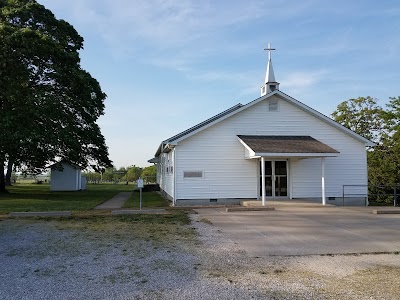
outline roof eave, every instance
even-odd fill
[[[163,143],[170,143],[176,145],[181,141],[202,131],[232,116],[266,99],[275,95],[287,100],[291,103],[304,111],[313,115],[323,121],[333,126],[356,139],[365,144],[365,146],[372,147],[376,146],[376,144],[354,132],[321,113],[299,101],[284,93],[279,90],[275,90],[260,97],[221,117],[207,124],[187,133],[176,139],[173,137],[163,142],[160,146],[158,152],[158,157],[160,148]],[[178,136],[186,131],[176,135]]]
[[[321,157],[319,158],[326,157],[335,157],[339,156],[340,153],[274,153],[260,153],[256,152],[254,156],[250,156],[250,158],[269,157],[298,157],[305,158],[309,157],[316,158]]]
[[[309,113],[331,125],[353,137],[368,146],[372,147],[376,144],[358,134],[353,131],[342,125],[325,115],[310,107],[303,103],[284,93],[279,90],[277,90],[278,97],[279,96],[288,100],[293,104],[303,110]]]

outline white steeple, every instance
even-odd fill
[[[279,91],[279,84],[275,79],[272,63],[271,58],[271,52],[272,50],[276,50],[275,48],[271,48],[271,44],[269,43],[268,42],[268,47],[269,48],[263,49],[268,51],[268,61],[265,79],[265,83],[261,87],[261,96],[263,96],[270,92],[271,92],[278,89]]]

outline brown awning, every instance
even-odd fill
[[[309,136],[274,136],[238,135],[238,137],[248,150],[254,152],[252,156],[266,154],[292,154],[291,156],[298,154],[301,156],[317,156],[321,153],[321,156],[336,156],[339,152],[331,147]]]

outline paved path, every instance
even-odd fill
[[[70,211],[49,211],[45,212],[11,212],[9,215],[12,217],[67,217],[72,215],[72,212]]]
[[[354,253],[389,252],[400,251],[400,215],[380,215],[372,214],[373,208],[347,208],[343,207],[337,208],[279,208],[275,211],[251,212],[227,212],[222,208],[195,209],[200,216],[209,220],[232,240],[241,246],[252,256],[286,255],[337,254]]]
[[[93,209],[102,210],[109,210],[121,208],[124,204],[129,198],[132,194],[132,192],[121,192],[112,198],[97,206]]]

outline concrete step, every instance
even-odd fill
[[[226,208],[226,212],[230,212],[245,211],[273,211],[276,209],[273,207],[260,206],[258,207],[236,207]]]
[[[140,210],[114,210],[110,213],[113,215],[122,215],[139,214],[153,214],[166,213],[166,210],[164,209],[144,209]]]
[[[400,214],[400,209],[376,209],[371,213],[376,214]]]
[[[320,203],[310,200],[305,200],[283,199],[281,200],[267,200],[266,202],[266,206],[275,207],[282,207],[280,206],[289,207],[322,207],[324,206]],[[262,207],[262,201],[260,200],[242,200],[241,202],[240,200],[240,205],[244,207]],[[325,207],[335,207],[334,205],[330,204],[326,204]]]

